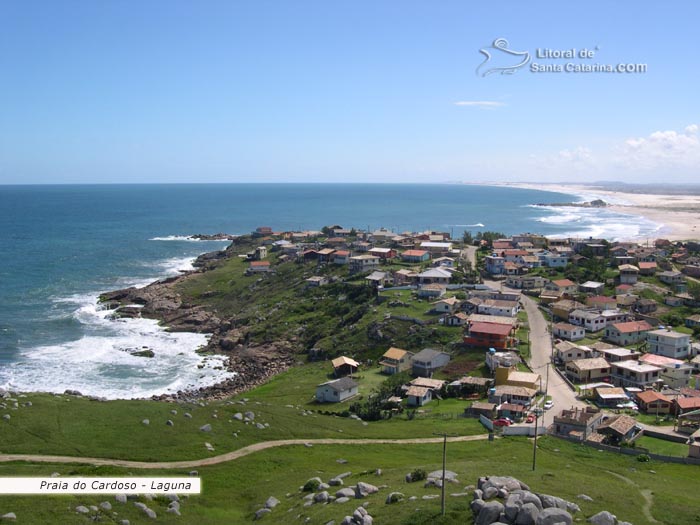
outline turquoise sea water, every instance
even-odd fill
[[[514,188],[458,185],[277,184],[0,186],[0,252],[4,256],[0,272],[0,385],[26,390],[61,391],[69,388],[107,397],[141,397],[218,381],[223,376],[214,358],[201,370],[197,366],[203,360],[192,351],[205,342],[204,336],[193,334],[169,334],[147,320],[112,321],[95,305],[98,292],[133,285],[140,285],[190,267],[190,261],[201,252],[222,248],[226,242],[192,242],[185,237],[198,233],[246,233],[263,224],[276,230],[317,229],[328,224],[374,229],[383,226],[397,231],[434,229],[454,232],[494,230],[510,234],[528,231],[552,235],[643,237],[659,227],[646,221],[601,210],[537,207],[533,204],[578,200],[576,196]],[[154,359],[134,357],[129,352],[147,345],[157,353]]]

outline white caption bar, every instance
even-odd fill
[[[14,477],[0,477],[0,494],[118,494],[122,493],[131,494],[201,494],[201,479],[196,477],[76,477],[54,478]]]

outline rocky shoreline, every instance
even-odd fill
[[[167,401],[197,399],[220,399],[241,393],[261,384],[271,377],[291,367],[296,361],[291,343],[284,341],[263,345],[248,345],[244,329],[237,327],[234,319],[223,319],[204,306],[185,302],[176,289],[177,285],[199,273],[208,271],[216,262],[235,255],[233,242],[227,249],[201,254],[193,264],[196,269],[177,276],[156,281],[142,288],[131,287],[100,294],[100,302],[104,307],[115,310],[115,318],[131,318],[140,317],[157,320],[170,331],[212,334],[208,343],[201,351],[205,353],[212,353],[225,356],[227,369],[237,374],[218,384],[193,390],[155,396],[151,399]]]

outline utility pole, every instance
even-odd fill
[[[442,481],[441,486],[441,515],[445,517],[445,485],[446,477],[445,473],[446,469],[446,452],[447,436],[456,436],[456,434],[438,433],[433,433],[433,435],[442,436],[443,438],[443,444],[442,467],[442,475],[441,477]]]

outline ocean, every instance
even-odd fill
[[[66,388],[108,398],[139,398],[217,383],[231,373],[221,369],[221,358],[203,358],[194,351],[207,342],[205,335],[167,332],[150,320],[111,320],[109,311],[98,308],[98,293],[128,286],[143,286],[149,282],[190,268],[197,254],[226,247],[226,241],[192,241],[189,236],[200,233],[245,234],[264,224],[276,230],[319,229],[324,225],[374,229],[384,227],[397,231],[444,230],[460,238],[463,231],[498,231],[508,234],[534,232],[546,235],[642,239],[655,236],[660,226],[641,218],[598,209],[541,206],[537,204],[578,201],[582,196],[515,188],[448,184],[413,185],[399,184],[204,184],[158,185],[122,185],[0,186],[0,252],[4,256],[0,272],[0,386],[25,391],[63,392]],[[135,357],[132,351],[151,348],[156,357]]]

